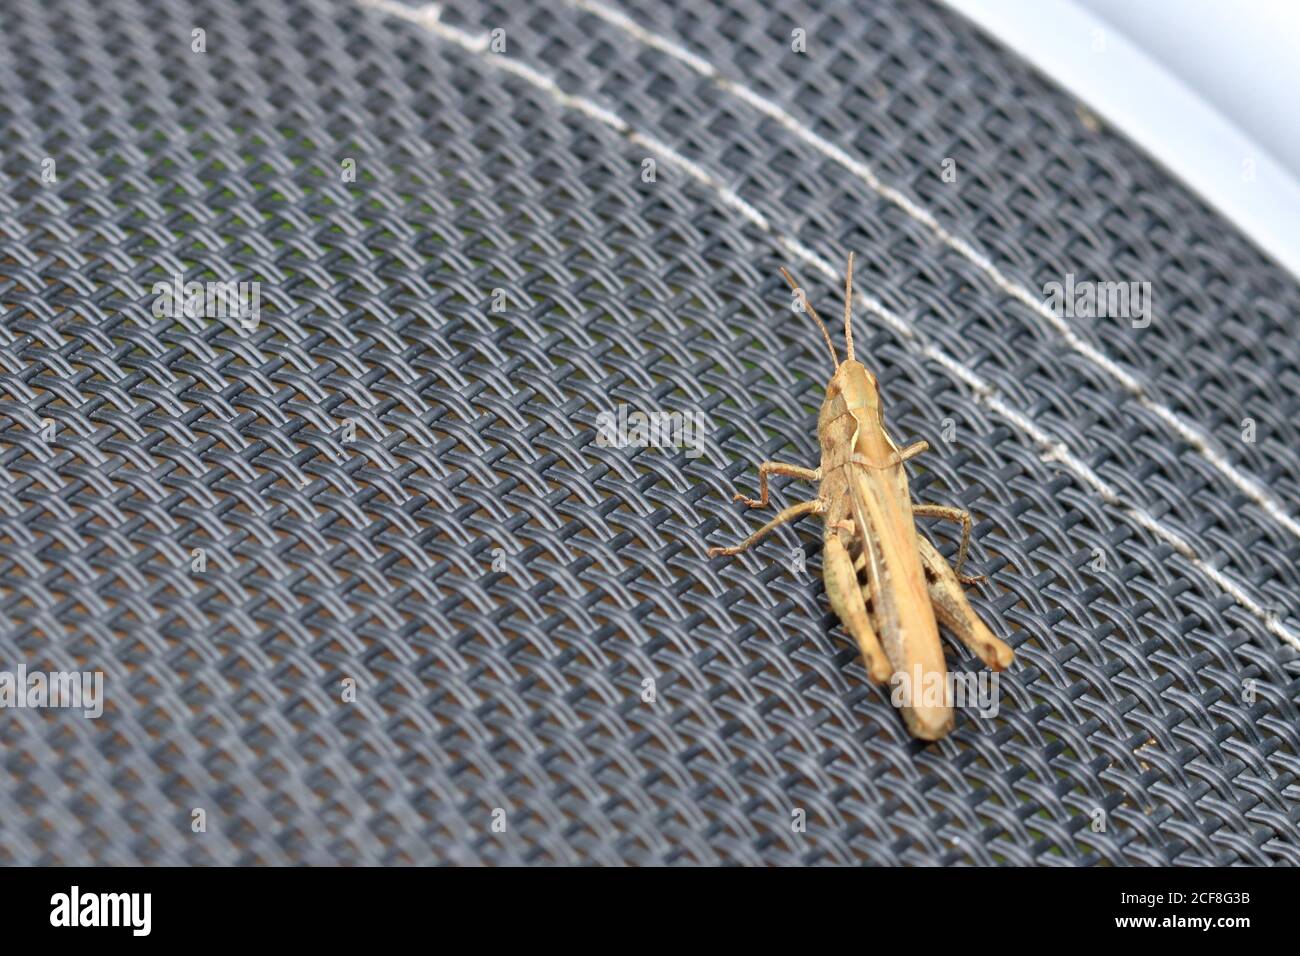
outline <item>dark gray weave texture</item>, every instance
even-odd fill
[[[1300,660],[1282,636],[1300,630],[1300,540],[1284,519],[1300,514],[1300,287],[1154,164],[957,16],[924,2],[611,1],[639,30],[575,5],[457,2],[438,21],[353,3],[1,0],[0,53],[0,670],[103,670],[108,706],[98,721],[60,710],[0,710],[0,863],[1292,864],[1300,860]],[[912,741],[826,605],[816,522],[784,529],[742,558],[707,560],[706,547],[738,541],[766,517],[732,503],[765,458],[816,464],[815,418],[828,366],[813,325],[793,312],[777,267],[795,266],[825,316],[838,315],[838,289],[791,253],[797,242],[837,269],[854,249],[857,285],[916,330],[911,337],[859,308],[855,344],[880,379],[894,435],[933,446],[910,466],[915,499],[969,507],[975,518],[973,603],[1017,653],[992,720],[961,711],[954,735],[928,747]],[[1116,319],[1071,319],[1073,331],[1142,384],[1131,391],[899,204],[773,117],[788,114],[898,190],[1033,295],[1064,277],[1152,282],[1154,317],[1147,329]],[[184,279],[261,282],[261,323],[153,316],[153,283]],[[702,452],[598,445],[597,415],[618,406],[705,414]],[[1213,455],[1264,487],[1283,519],[1236,486]],[[1094,472],[1101,486],[1066,467],[1053,442]],[[955,529],[927,523],[927,533],[951,555]],[[809,493],[779,479],[778,506]],[[966,650],[951,650],[955,670],[981,670]]]

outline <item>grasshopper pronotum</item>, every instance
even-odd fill
[[[942,622],[990,668],[1001,671],[1013,661],[1013,649],[994,636],[968,603],[961,585],[983,579],[960,575],[971,532],[970,513],[957,508],[911,503],[904,461],[929,449],[923,440],[899,450],[885,429],[876,378],[854,356],[851,325],[853,256],[850,252],[846,276],[844,318],[847,359],[841,364],[827,329],[788,271],[780,270],[822,330],[834,367],[817,422],[822,464],[815,469],[771,461],[760,463],[758,500],[735,494],[751,508],[768,506],[768,475],[776,474],[819,483],[819,497],[788,507],[736,547],[709,548],[709,555],[732,555],[745,551],[781,524],[808,514],[821,514],[824,522],[823,578],[830,605],[860,647],[871,678],[878,682],[905,681],[912,691],[903,698],[901,709],[908,729],[915,737],[934,741],[948,734],[954,723],[949,695],[923,692],[933,687],[947,688],[946,669],[936,621]],[[915,528],[915,516],[948,518],[963,523],[955,569]]]

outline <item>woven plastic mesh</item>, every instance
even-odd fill
[[[1262,864],[1300,861],[1300,663],[1283,636],[1300,629],[1295,515],[1300,514],[1300,293],[1295,282],[1131,145],[955,15],[922,3],[612,2],[637,28],[572,4],[456,3],[435,20],[358,4],[3,0],[0,17],[0,670],[102,670],[107,704],[98,721],[56,708],[0,710],[0,863],[765,863]],[[859,308],[855,344],[880,379],[893,434],[933,449],[910,464],[915,499],[969,507],[975,518],[973,604],[1017,653],[990,719],[961,711],[955,734],[931,746],[914,742],[827,607],[816,520],[781,530],[744,557],[708,560],[707,546],[737,542],[764,519],[732,502],[766,458],[816,464],[815,418],[828,366],[814,327],[793,311],[777,267],[795,266],[824,316],[839,313],[836,285],[791,252],[800,245],[837,269],[856,250],[856,284],[903,320],[910,335]],[[1130,389],[957,248],[964,241],[1033,297],[1062,277],[1152,282],[1153,320],[1071,319],[1072,331],[1140,385]],[[617,407],[703,414],[702,451],[598,444],[597,415]],[[155,315],[155,283],[259,281],[261,322]],[[867,165],[952,237],[884,194],[836,155]],[[1280,509],[1269,510],[1228,476],[1248,475]],[[926,522],[927,534],[951,555],[956,529]],[[807,487],[779,479],[777,504],[807,498]],[[951,648],[954,670],[982,671],[966,650]],[[1063,451],[1101,479],[1083,481]]]

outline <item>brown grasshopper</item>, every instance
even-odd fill
[[[967,553],[971,528],[970,514],[958,508],[911,503],[904,462],[930,447],[920,440],[900,450],[885,429],[876,377],[855,359],[851,330],[853,254],[848,255],[843,322],[848,358],[841,364],[826,327],[787,270],[781,272],[821,328],[835,368],[817,421],[822,463],[816,470],[768,460],[759,466],[759,500],[736,494],[749,507],[768,506],[768,475],[776,474],[819,483],[819,497],[788,507],[737,546],[709,549],[709,556],[732,555],[745,551],[780,525],[808,514],[821,514],[824,522],[823,579],[831,607],[857,642],[872,680],[911,688],[900,700],[905,723],[913,737],[935,741],[950,732],[954,724],[951,702],[945,689],[947,672],[936,621],[943,623],[988,666],[998,672],[1012,663],[1014,651],[991,633],[969,604],[961,586],[984,579],[959,574]],[[946,518],[963,524],[955,571],[931,543],[918,533],[913,519],[918,516]]]

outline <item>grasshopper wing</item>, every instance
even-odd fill
[[[879,467],[866,457],[856,454],[846,466],[853,519],[865,561],[874,625],[894,670],[895,702],[900,704],[908,730],[919,739],[936,740],[946,735],[953,727],[953,716],[947,693],[947,670],[920,554],[905,469],[895,454]]]

